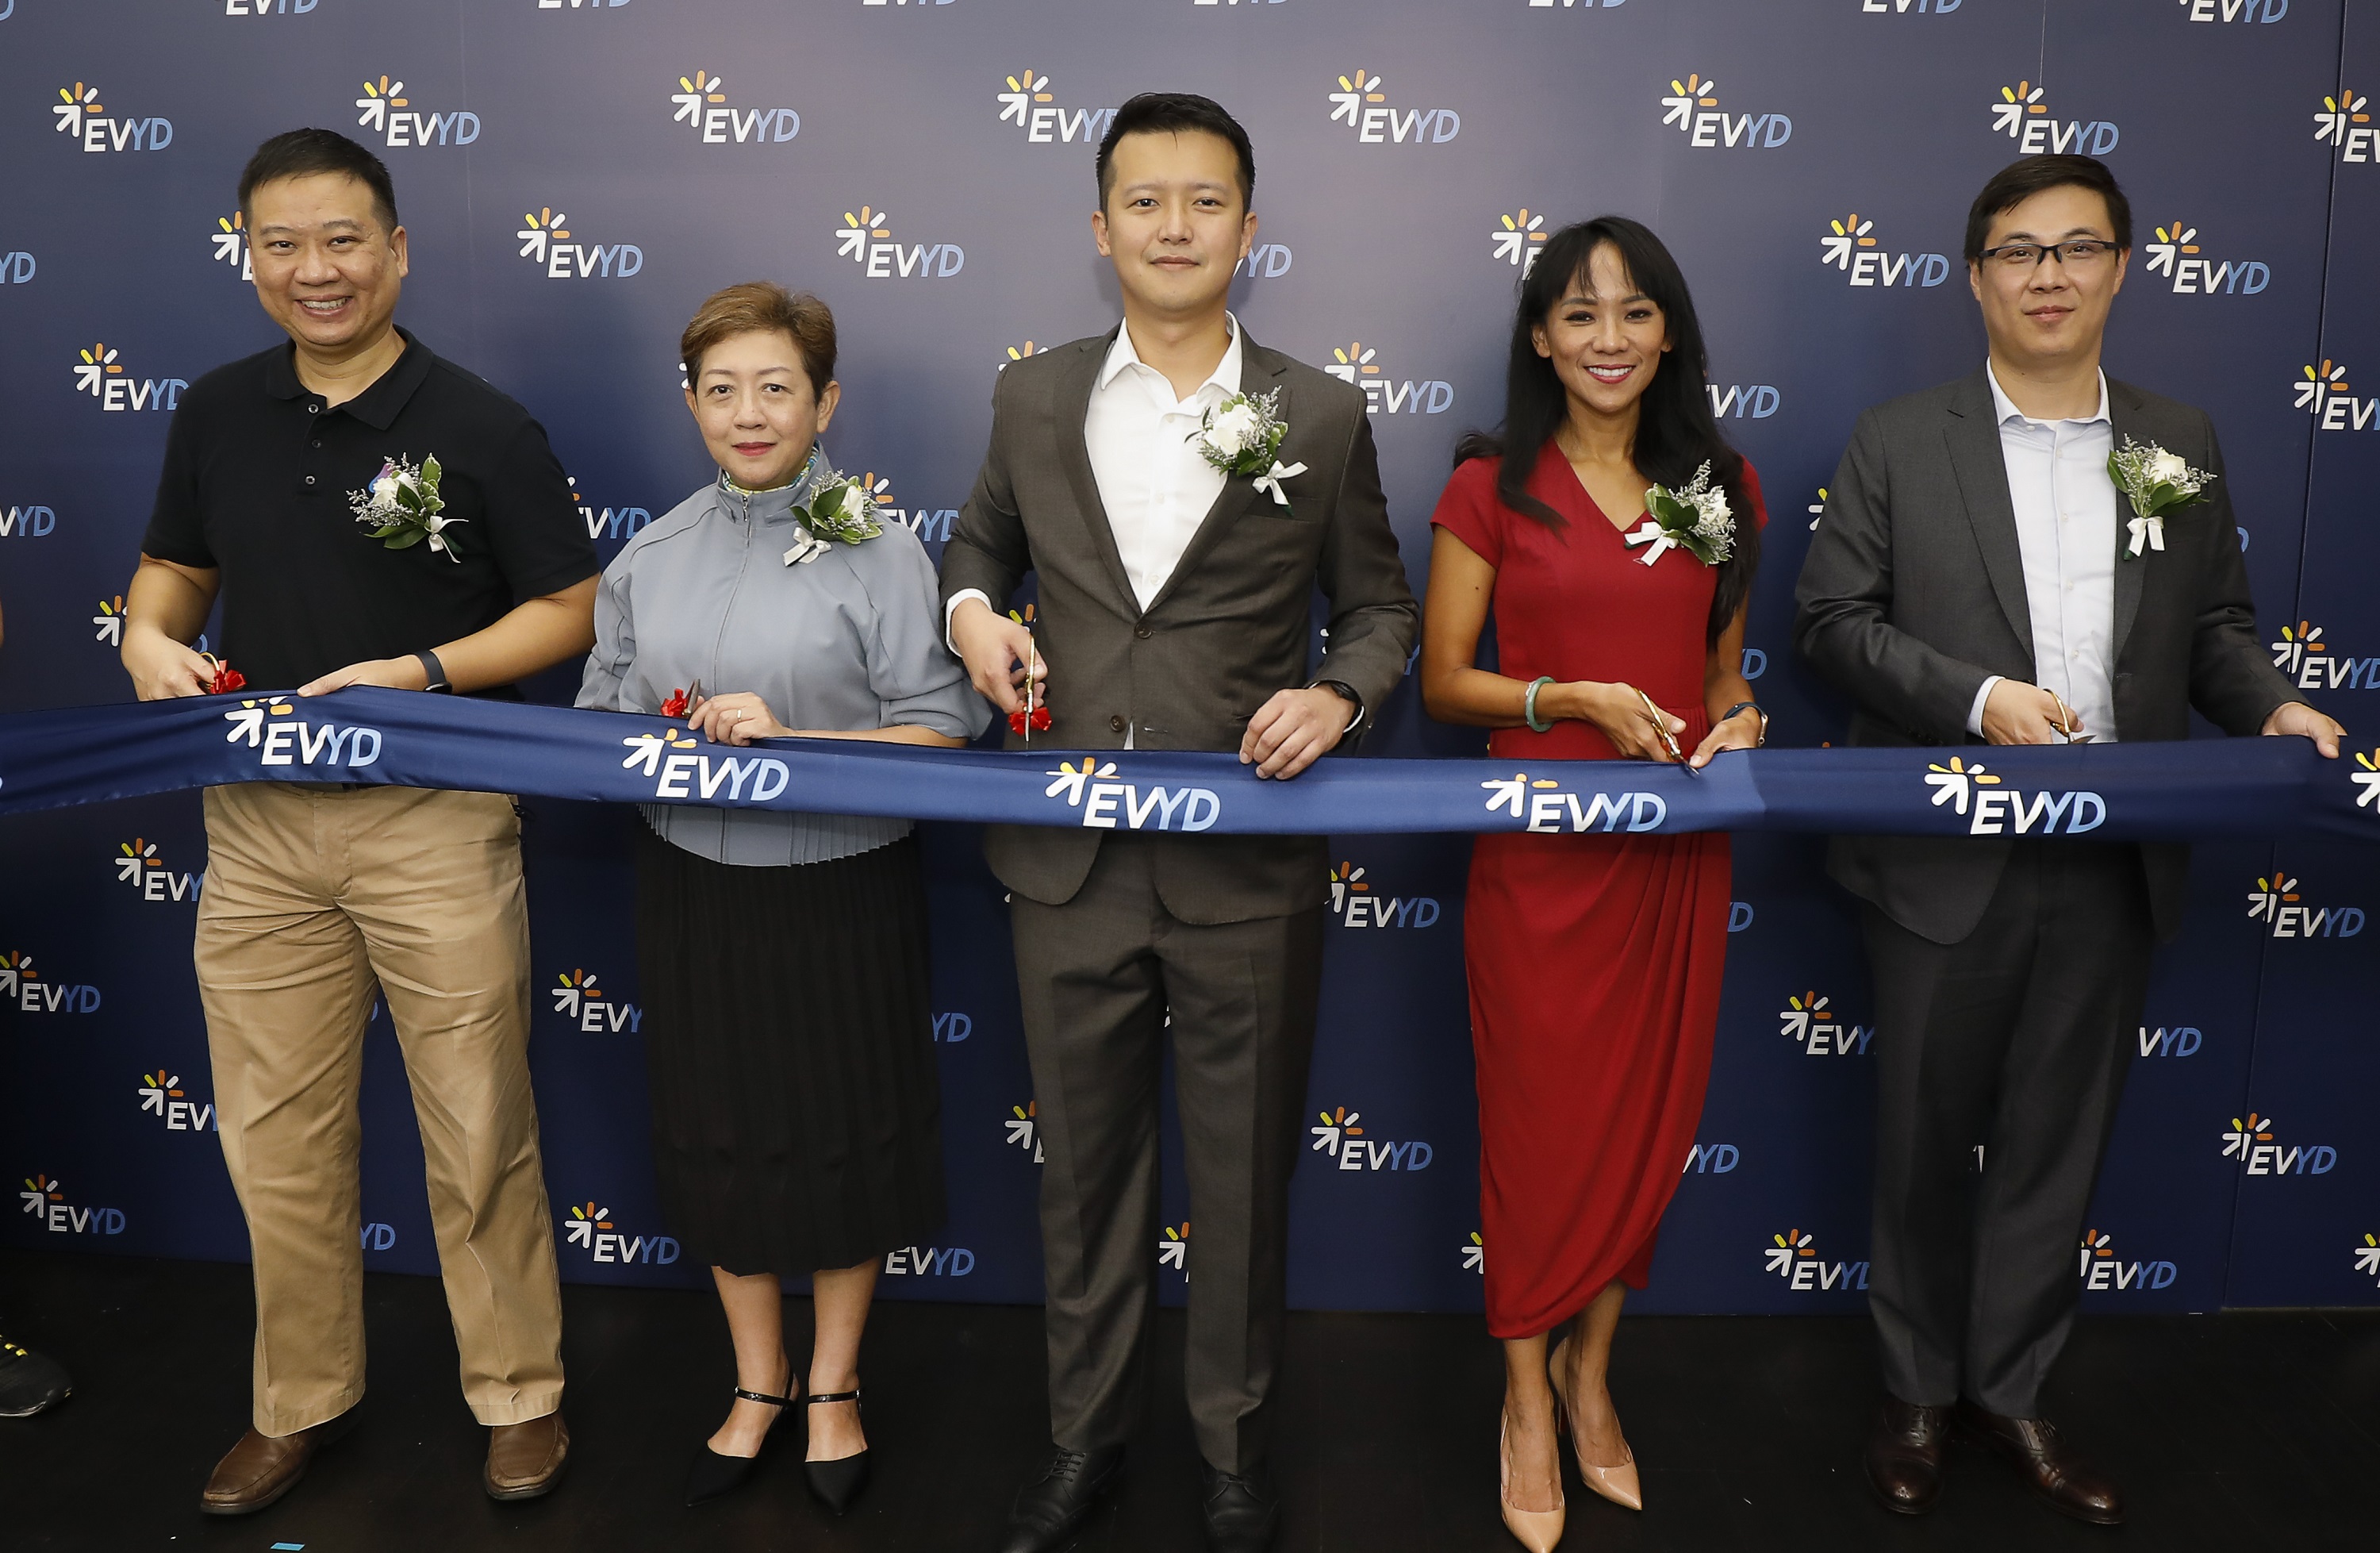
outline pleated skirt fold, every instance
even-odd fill
[[[932,1043],[928,916],[919,847],[915,836],[846,858],[785,868],[718,864],[672,845],[639,826],[637,915],[656,1168],[664,1217],[690,1259],[745,1275],[770,1271],[788,1278],[859,1265],[903,1245],[925,1243],[945,1217],[938,1079]]]

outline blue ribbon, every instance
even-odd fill
[[[2316,833],[2380,840],[2380,751],[2326,761],[2301,738],[2030,748],[1777,750],[1722,753],[1699,776],[1641,762],[1326,759],[1292,782],[1260,780],[1231,755],[1200,752],[928,750],[863,741],[781,740],[742,748],[714,744],[669,719],[357,688],[317,698],[217,696],[0,716],[0,815],[242,781],[346,782],[492,791],[605,802],[651,802],[1221,835],[1536,831],[1543,833],[1662,834],[1711,830],[2149,838]]]

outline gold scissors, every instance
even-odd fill
[[[1673,762],[1679,764],[1688,775],[1698,777],[1700,774],[1699,769],[1688,764],[1685,755],[1668,727],[1666,715],[1648,695],[1640,689],[1635,689],[1635,692],[1651,716],[1661,741]]]
[[[2053,700],[2058,709],[2060,718],[2051,726],[2071,745],[2088,744],[2096,737],[2092,733],[2075,731],[2072,726],[2079,717],[2054,690]]]

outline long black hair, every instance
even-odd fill
[[[1564,298],[1585,285],[1593,253],[1607,243],[1615,249],[1633,287],[1661,310],[1671,347],[1643,394],[1632,459],[1653,483],[1673,488],[1690,482],[1706,459],[1727,495],[1735,523],[1730,557],[1718,567],[1706,638],[1714,645],[1748,596],[1759,562],[1760,536],[1745,491],[1743,459],[1720,435],[1708,395],[1706,349],[1686,282],[1671,254],[1649,228],[1627,217],[1607,215],[1568,226],[1554,233],[1521,284],[1508,356],[1505,416],[1499,433],[1471,432],[1458,443],[1453,462],[1501,456],[1497,494],[1507,506],[1559,532],[1567,527],[1562,516],[1526,490],[1539,459],[1567,417],[1567,394],[1550,361],[1537,353],[1533,336]]]

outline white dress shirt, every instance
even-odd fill
[[[2117,730],[2111,679],[2119,495],[2106,467],[2114,443],[2104,373],[2100,373],[2098,407],[2090,418],[2045,422],[2026,417],[2008,397],[1986,364],[2022,556],[2034,659],[2034,683],[2062,698],[2095,742],[2115,742]],[[1981,686],[1971,709],[1967,730],[1981,736],[1985,703],[2001,676],[1991,676]]]

